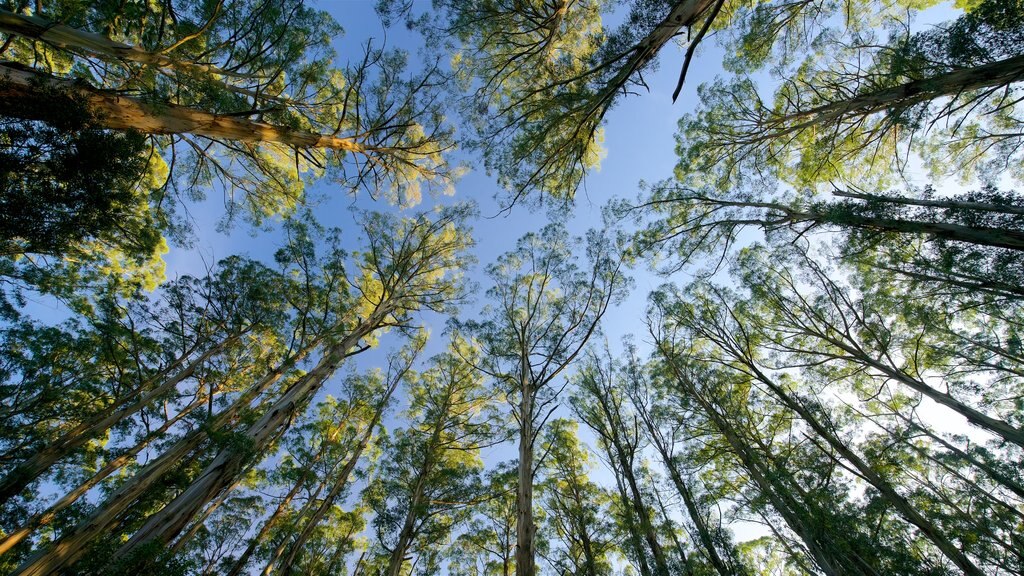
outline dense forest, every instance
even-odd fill
[[[1024,158],[1024,0],[596,0],[377,0],[373,34],[346,19],[346,2],[289,0],[0,0],[0,573],[16,575],[148,575],[755,576],[1024,575],[1024,315]],[[636,171],[583,227],[569,222],[607,158],[605,136],[621,107],[659,97],[677,102],[675,172]],[[195,246],[209,198],[222,199],[221,231],[275,243],[269,254],[221,254],[200,272],[168,269],[168,255]],[[500,238],[508,215],[525,215],[533,227],[492,258],[477,249],[484,238]],[[351,226],[310,199],[316,189],[357,202]],[[651,93],[649,78],[670,71],[675,93]],[[490,177],[494,190],[467,190],[467,174]],[[359,50],[336,49],[344,27]]]

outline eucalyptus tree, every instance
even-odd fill
[[[656,360],[666,379],[691,406],[689,426],[706,429],[707,439],[739,469],[738,484],[745,489],[739,501],[760,517],[789,551],[789,559],[805,571],[819,571],[826,574],[926,573],[930,570],[941,570],[941,562],[908,554],[906,536],[881,518],[872,518],[879,530],[869,531],[864,519],[871,509],[863,510],[849,498],[850,487],[834,457],[811,439],[807,440],[787,411],[751,385],[749,376],[720,365],[704,356],[703,345],[676,322],[685,317],[688,304],[660,291],[652,304],[650,326],[657,347]]]
[[[518,240],[516,249],[501,256],[486,270],[495,285],[486,292],[490,303],[484,308],[482,320],[456,323],[460,329],[480,342],[482,348],[479,368],[494,380],[509,403],[518,433],[518,467],[516,548],[515,561],[517,576],[533,576],[535,572],[536,534],[533,499],[534,479],[539,463],[535,461],[535,449],[544,425],[557,407],[561,387],[555,381],[569,367],[598,328],[598,323],[611,302],[620,298],[626,286],[621,270],[622,260],[617,259],[608,240],[592,231],[585,246],[582,240],[571,240],[562,225],[553,222],[537,233],[530,233]],[[580,268],[575,251],[586,246],[587,267]]]
[[[607,462],[619,485],[627,528],[631,536],[641,573],[665,576],[671,573],[669,558],[656,528],[653,505],[645,493],[640,469],[645,440],[639,420],[627,405],[627,400],[620,390],[615,374],[619,367],[607,349],[604,359],[595,352],[588,353],[574,379],[576,390],[572,397],[573,413],[595,433],[599,445],[606,455]]]
[[[698,551],[720,576],[742,576],[749,572],[741,560],[737,547],[724,523],[720,505],[716,516],[710,494],[699,492],[700,479],[692,470],[703,467],[698,451],[689,446],[685,412],[679,410],[674,404],[671,392],[653,368],[642,363],[633,344],[627,342],[625,363],[613,374],[629,400],[632,408],[643,425],[647,440],[660,459],[662,466],[683,503],[686,514],[692,524]]]
[[[541,492],[546,514],[546,522],[560,543],[558,547],[548,553],[548,560],[556,573],[583,576],[612,575],[613,558],[618,545],[615,540],[614,526],[607,516],[610,495],[588,477],[594,465],[587,449],[577,437],[577,423],[565,418],[552,421],[543,436],[542,449],[547,455],[542,466],[544,477]]]
[[[146,549],[172,542],[202,510],[262,458],[288,429],[346,357],[368,349],[382,330],[411,330],[412,315],[423,310],[446,311],[462,296],[461,272],[467,264],[466,249],[472,242],[462,227],[471,210],[463,205],[401,219],[380,214],[363,215],[366,249],[354,258],[357,272],[346,277],[344,254],[336,251],[328,259],[327,272],[337,282],[326,296],[327,314],[315,337],[302,342],[284,355],[280,363],[244,376],[249,382],[225,400],[223,409],[211,415],[208,423],[182,436],[111,493],[101,505],[49,547],[40,550],[19,568],[20,573],[45,573],[78,560],[94,540],[109,536],[108,531],[128,516],[145,510],[134,505],[195,450],[209,451],[209,457],[195,462],[205,469],[150,512],[144,512],[133,533],[116,554],[122,559],[144,544]],[[211,447],[207,440],[226,431],[238,435],[238,440]],[[318,349],[321,355],[308,372],[297,370],[297,364]]]
[[[991,414],[988,407],[975,405],[971,398],[972,385],[969,372],[962,376],[957,366],[943,364],[941,356],[927,354],[933,348],[929,337],[914,332],[928,330],[923,326],[904,332],[909,326],[883,308],[876,308],[831,276],[828,270],[797,250],[790,250],[791,261],[800,266],[801,275],[773,266],[756,270],[755,260],[763,263],[764,251],[751,252],[744,268],[745,281],[773,316],[765,320],[780,328],[779,336],[767,343],[782,352],[804,359],[829,357],[838,366],[840,362],[855,366],[877,379],[892,381],[945,407],[961,416],[969,423],[1018,448],[1024,444],[1024,436],[1013,415],[1015,407],[1004,402],[991,407],[996,410]],[[932,374],[940,378],[941,388],[934,385]],[[776,251],[777,256],[785,256],[786,252]]]
[[[726,300],[727,295],[711,296],[697,292],[693,301],[694,311],[692,320],[683,320],[696,337],[706,340],[721,355],[716,358],[731,368],[751,378],[752,383],[763,387],[784,407],[798,415],[819,441],[833,452],[833,458],[842,459],[851,470],[877,491],[886,504],[901,515],[907,523],[913,525],[964,573],[979,575],[983,573],[975,563],[961,551],[967,546],[962,542],[953,542],[953,535],[944,533],[936,524],[899,492],[893,481],[875,468],[850,445],[850,441],[838,432],[839,425],[824,405],[791,390],[785,374],[775,374],[771,365],[767,365],[758,350],[767,349],[762,343],[757,316],[748,312],[755,305],[742,302],[732,304]]]
[[[245,529],[245,546],[228,567],[224,567],[224,573],[236,576],[245,572],[253,558],[270,554],[268,547],[275,544],[273,536],[284,530],[289,530],[296,521],[297,511],[292,505],[322,491],[322,483],[333,475],[336,467],[344,463],[345,451],[360,429],[349,424],[349,418],[361,405],[353,393],[365,391],[365,386],[354,386],[370,380],[346,379],[344,388],[351,396],[340,401],[332,396],[319,403],[315,415],[282,440],[280,463],[267,474],[261,485],[264,490],[280,487],[283,492],[268,499],[260,498],[271,511],[252,524],[255,531],[251,534]],[[376,385],[380,380],[371,380]]]
[[[688,27],[706,20],[713,0],[690,0],[630,3],[625,22],[613,31],[604,30],[601,19],[610,15],[616,4],[606,0],[499,0],[470,4],[445,0],[434,1],[435,15],[412,15],[413,3],[406,0],[384,0],[378,4],[389,21],[404,16],[412,26],[421,28],[434,45],[454,51],[453,65],[462,94],[459,105],[474,130],[471,146],[482,152],[486,166],[497,173],[500,182],[511,192],[511,204],[534,193],[560,201],[571,200],[587,172],[596,167],[600,159],[605,115],[621,97],[646,86],[643,74],[654,68],[659,52]]]
[[[503,463],[488,472],[485,481],[488,496],[475,503],[472,508],[473,516],[464,526],[461,532],[446,550],[447,570],[455,576],[511,576],[515,574],[517,513],[516,506],[516,469],[508,463]]]
[[[414,362],[426,343],[425,334],[415,336],[405,348],[389,358],[386,373],[378,372],[367,375],[357,375],[346,380],[344,405],[334,409],[333,419],[343,424],[339,433],[345,438],[337,451],[325,462],[329,468],[328,473],[316,480],[314,493],[294,515],[286,530],[282,530],[277,544],[269,556],[262,573],[267,576],[273,572],[289,574],[317,553],[307,547],[322,536],[321,532],[330,529],[328,525],[348,488],[354,471],[379,431],[381,421],[399,385],[409,377]]]
[[[480,478],[483,468],[480,449],[504,441],[495,410],[493,392],[486,387],[483,376],[474,368],[479,362],[479,350],[475,345],[454,335],[447,351],[433,358],[427,370],[406,380],[408,406],[405,415],[409,422],[408,427],[392,431],[386,442],[376,476],[364,494],[375,514],[373,522],[377,540],[386,558],[385,575],[394,576],[404,573],[410,561],[414,570],[429,571],[438,564],[442,551],[440,547],[470,516],[475,503],[488,496]]]
[[[435,71],[404,79],[405,56],[371,48],[351,66],[337,66],[330,42],[342,30],[327,14],[299,2],[186,2],[168,3],[151,12],[145,4],[42,5],[43,12],[31,15],[6,10],[0,13],[0,30],[10,35],[3,56],[19,65],[3,65],[5,103],[44,98],[56,88],[83,100],[100,127],[151,134],[153,145],[166,156],[187,194],[199,193],[193,186],[214,177],[227,187],[232,204],[237,191],[255,219],[288,210],[300,199],[302,171],[333,170],[344,182],[383,192],[404,203],[416,203],[419,184],[446,179],[449,170],[440,154],[451,145],[433,98]]]
[[[164,288],[167,309],[155,317],[146,318],[147,310],[138,304],[131,304],[139,318],[125,310],[122,317],[109,317],[96,327],[102,340],[101,349],[120,352],[124,357],[109,359],[120,364],[104,368],[102,357],[87,362],[106,377],[111,377],[110,390],[81,390],[94,406],[78,421],[70,411],[61,410],[53,431],[33,430],[40,435],[41,445],[30,455],[20,460],[8,452],[9,469],[0,480],[0,501],[5,501],[17,494],[58,462],[111,429],[122,426],[136,415],[177,392],[182,383],[192,378],[218,356],[234,354],[245,355],[253,340],[265,339],[267,343],[283,338],[281,331],[287,317],[287,305],[274,295],[286,283],[273,271],[257,263],[237,258],[225,259],[206,279],[182,278]],[[32,395],[29,381],[17,384],[20,394]],[[25,408],[12,402],[9,417],[14,417],[13,409],[24,414]],[[259,362],[259,346],[247,360],[254,363]],[[165,340],[160,349],[153,350],[153,340]],[[207,399],[212,402],[216,391],[211,384]],[[162,334],[152,329],[162,327],[168,331]],[[115,306],[110,312],[115,315],[119,311]],[[118,322],[122,324],[120,333],[116,330]],[[28,367],[18,370],[24,375]]]
[[[978,2],[962,17],[936,29],[913,34],[901,28],[888,43],[867,32],[823,40],[833,57],[813,53],[777,88],[773,102],[765,102],[754,82],[744,77],[730,82],[721,81],[703,88],[701,110],[681,120],[680,176],[725,190],[755,184],[760,177],[776,178],[799,188],[817,188],[834,180],[876,187],[887,186],[909,163],[903,148],[911,145],[935,174],[969,176],[980,166],[993,182],[1004,169],[1019,175],[1019,112],[1016,107],[1024,56],[1020,51],[1024,8],[1017,0]]]
[[[1021,203],[1015,190],[1002,191],[988,184],[975,191],[944,196],[930,186],[901,193],[870,193],[838,189],[831,191],[835,199],[830,201],[799,194],[760,198],[755,196],[718,197],[709,191],[666,182],[651,188],[649,196],[636,207],[622,203],[616,208],[621,214],[647,215],[646,226],[638,236],[639,250],[671,255],[672,266],[692,262],[698,253],[726,253],[747,229],[758,228],[770,238],[796,237],[817,232],[840,232],[840,255],[853,264],[878,270],[879,274],[945,289],[982,291],[996,298],[1021,298],[1018,286],[1022,271],[1021,253],[1024,246]]]
[[[149,164],[144,136],[131,132],[112,132],[101,129],[81,99],[54,95],[50,106],[36,99],[6,107],[0,119],[0,256],[7,258],[28,255],[55,257],[67,254],[70,248],[86,244],[95,249],[102,247],[145,259],[156,251],[160,236],[145,192],[137,194],[135,188],[144,181]],[[26,117],[47,121],[22,120]]]

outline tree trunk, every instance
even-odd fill
[[[295,521],[288,532],[284,535],[269,557],[260,576],[269,576],[273,571],[278,560],[284,553],[287,547],[295,527],[314,505],[319,496],[327,486],[330,479],[330,475],[318,482],[314,490],[295,516]],[[333,476],[334,467],[331,470]]]
[[[894,218],[887,218],[846,213],[839,217],[827,213],[809,212],[804,216],[810,220],[829,223],[844,227],[850,227],[883,232],[921,234],[941,239],[957,241],[971,244],[1024,251],[1024,232],[1013,230],[980,226],[968,226],[952,223],[919,221]]]
[[[958,400],[947,393],[941,392],[901,371],[885,364],[847,343],[828,336],[814,334],[849,354],[849,358],[854,361],[877,370],[886,376],[901,383],[938,403],[962,415],[967,421],[996,435],[1012,443],[1024,448],[1024,431],[1004,421],[990,417]]]
[[[443,405],[442,414],[439,415],[431,434],[423,462],[418,472],[415,482],[415,486],[409,502],[409,507],[399,535],[399,539],[390,557],[387,569],[385,573],[388,576],[399,576],[407,551],[415,536],[415,525],[421,511],[424,488],[428,477],[433,469],[433,464],[440,439],[441,433],[448,421],[448,413],[451,395],[454,393],[449,386],[448,395]]]
[[[290,387],[274,405],[255,423],[245,433],[245,437],[252,446],[247,449],[229,447],[222,449],[214,459],[188,488],[158,512],[150,517],[134,536],[118,550],[116,556],[122,557],[140,545],[153,541],[166,544],[176,536],[193,517],[251,463],[251,454],[264,454],[267,449],[305,407],[326,380],[334,373],[349,351],[355,348],[360,340],[373,330],[365,323],[359,330],[343,339],[329,351],[316,367]]]
[[[181,550],[198,532],[203,526],[206,521],[219,507],[223,505],[231,494],[241,482],[237,481],[221,493],[221,495],[205,508],[192,523],[188,530],[178,538],[170,548],[171,554],[178,554]]]
[[[276,523],[278,519],[304,485],[305,485],[305,474],[295,482],[290,490],[284,497],[267,520],[263,523],[259,530],[250,541],[243,553],[234,564],[227,576],[240,576],[245,569],[252,555],[266,536]]]
[[[629,535],[630,544],[637,558],[638,569],[641,576],[651,576],[651,570],[647,560],[647,556],[643,546],[642,537],[636,525],[633,511],[628,504],[629,499],[623,480],[622,475],[616,472],[614,463],[615,459],[612,454],[612,447],[607,447],[606,452],[609,462],[612,463],[612,471],[616,482],[616,486],[622,506],[627,531]]]
[[[0,542],[0,555],[4,554],[36,530],[51,523],[56,517],[59,512],[67,508],[113,473],[128,463],[153,441],[159,438],[176,423],[195,408],[205,403],[205,399],[199,398],[180,411],[157,429],[140,441],[127,452],[110,461],[90,478],[63,496],[43,512],[36,514],[25,521],[23,525],[7,534]]]
[[[838,190],[833,190],[831,195],[873,202],[902,205],[957,210],[988,212],[1002,214],[1024,215],[1024,208],[1019,205],[957,200],[925,199],[886,195],[860,193]]]
[[[966,574],[972,576],[984,576],[983,572],[972,562],[931,522],[922,516],[894,487],[842,441],[830,432],[801,401],[793,397],[760,370],[749,358],[733,356],[751,370],[755,378],[763,383],[787,407],[798,414],[811,428],[820,437],[835,451],[854,466],[858,474],[882,494],[904,519],[915,526],[948,558],[952,561]],[[732,354],[733,350],[726,353]]]
[[[623,91],[630,77],[636,72],[653,61],[664,46],[675,38],[686,28],[693,25],[697,20],[712,4],[712,0],[682,0],[676,2],[667,16],[644,38],[636,44],[627,62],[615,76],[605,83],[597,93],[597,98],[590,110],[597,111],[613,97]]]
[[[335,501],[347,484],[348,479],[355,468],[364,450],[369,443],[382,416],[405,371],[403,370],[396,374],[390,383],[373,416],[356,447],[340,472],[332,478],[333,484],[331,490],[320,505],[306,522],[302,530],[296,538],[288,555],[283,562],[281,567],[283,574],[288,575],[299,552],[308,540],[315,528],[331,508]]]
[[[893,108],[904,108],[946,96],[953,96],[979,89],[1006,86],[1024,79],[1024,55],[1011,58],[971,68],[960,69],[930,78],[913,81],[896,86],[854,96],[848,99],[829,103],[806,110],[770,119],[761,132],[743,142],[750,144],[781,137],[814,125],[836,121],[848,115],[865,116]],[[798,122],[789,126],[784,125],[791,122]]]
[[[516,543],[515,560],[516,576],[535,576],[535,521],[533,513],[533,441],[534,434],[533,407],[533,389],[526,371],[520,378],[520,401],[519,410],[520,418],[518,480],[516,496]]]
[[[719,553],[710,529],[700,509],[692,492],[679,472],[668,449],[653,423],[646,417],[642,417],[656,451],[658,452],[673,484],[682,498],[688,514],[693,522],[697,531],[698,539],[702,545],[705,555],[721,576],[736,576],[737,572],[734,568],[725,562]]]
[[[763,458],[751,452],[748,445],[739,435],[727,419],[717,412],[716,408],[678,368],[670,352],[663,349],[661,343],[656,335],[657,345],[666,363],[674,373],[677,383],[685,394],[697,401],[705,415],[724,438],[755,484],[793,531],[803,541],[815,563],[826,576],[842,576],[859,573],[848,570],[856,564],[852,558],[837,558],[828,549],[826,540],[836,535],[823,533],[807,523],[797,511],[802,508],[801,504],[793,498],[788,487],[782,486],[777,489],[775,485],[777,481],[769,471],[762,469]]]
[[[112,40],[102,35],[84,31],[36,16],[24,15],[0,9],[0,32],[19,35],[29,39],[41,41],[69,51],[84,51],[109,60],[118,61],[129,61],[159,68],[182,70],[222,76],[237,77],[242,76],[210,65],[175,59],[160,53],[151,52]]]
[[[38,87],[63,89],[84,98],[89,110],[96,116],[98,125],[104,128],[118,130],[133,130],[147,134],[189,134],[223,140],[276,143],[297,148],[318,148],[339,150],[356,153],[366,153],[379,150],[367,147],[352,138],[343,138],[330,134],[318,134],[246,119],[242,117],[211,113],[165,102],[153,104],[139,98],[122,95],[112,91],[94,88],[80,83],[0,63],[0,104],[6,108],[12,102],[33,100],[45,102],[53,98]]]

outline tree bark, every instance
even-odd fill
[[[0,105],[21,101],[47,101],[48,97],[38,86],[66,90],[84,99],[100,127],[117,130],[133,130],[147,134],[192,134],[213,139],[238,141],[275,143],[298,148],[323,148],[365,154],[382,150],[365,146],[353,138],[344,138],[331,134],[318,134],[246,119],[242,117],[211,113],[165,102],[157,104],[133,97],[13,66],[9,64],[0,64]]]
[[[102,35],[84,31],[36,16],[20,14],[0,9],[0,32],[17,35],[47,43],[69,51],[83,51],[109,60],[120,61],[129,61],[160,68],[184,70],[231,77],[245,77],[210,65],[175,59],[160,53],[151,52],[112,40]]]
[[[781,137],[820,124],[833,122],[850,115],[865,116],[893,108],[905,108],[945,96],[953,96],[979,89],[1006,86],[1024,79],[1024,55],[970,68],[960,69],[926,79],[916,80],[892,87],[854,96],[848,99],[825,104],[803,111],[768,119],[757,134],[743,140],[742,144],[752,144]]]
[[[535,576],[535,521],[533,513],[533,443],[534,435],[533,408],[533,396],[534,390],[525,367],[520,379],[520,396],[519,412],[520,418],[518,478],[516,497],[516,539],[515,562],[516,576]]]

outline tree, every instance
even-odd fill
[[[503,439],[495,436],[492,392],[485,389],[483,377],[473,366],[479,363],[479,351],[469,342],[453,336],[447,351],[431,360],[431,366],[416,378],[407,378],[409,428],[394,430],[383,450],[382,462],[372,489],[365,492],[376,514],[373,522],[378,541],[387,558],[385,575],[399,576],[410,559],[414,568],[423,564],[425,569],[437,563],[438,547],[468,517],[473,503],[486,496],[479,478],[483,466],[479,456],[480,449]]]
[[[514,466],[500,464],[488,472],[485,482],[489,496],[476,503],[473,507],[474,517],[467,522],[463,531],[455,540],[449,549],[448,568],[451,573],[460,576],[510,576],[515,573],[516,551],[516,471]]]
[[[575,422],[567,419],[558,419],[551,422],[544,434],[541,449],[547,456],[544,461],[544,481],[541,487],[548,523],[561,542],[561,547],[553,552],[549,562],[558,573],[582,576],[599,576],[612,574],[611,554],[616,548],[612,525],[605,516],[609,495],[588,477],[593,465],[586,448],[577,438]]]
[[[625,406],[626,397],[617,390],[614,374],[619,368],[606,349],[606,359],[599,357],[594,351],[587,354],[575,380],[577,390],[572,399],[573,413],[596,434],[599,446],[605,451],[607,462],[619,484],[621,503],[641,571],[645,575],[667,576],[670,572],[669,560],[655,527],[652,507],[645,495],[639,468],[644,438],[641,432],[639,421]]]
[[[145,260],[156,251],[160,238],[148,204],[137,200],[148,196],[135,190],[148,170],[145,139],[136,132],[114,132],[98,129],[96,120],[83,101],[68,94],[46,95],[51,107],[38,100],[17,103],[27,109],[21,111],[16,105],[6,108],[0,122],[0,228],[0,256],[9,257],[27,254],[63,256],[70,247],[91,241],[116,247],[135,257]],[[26,118],[45,118],[44,122],[20,120]]]
[[[529,233],[518,241],[516,250],[505,254],[487,269],[494,283],[487,296],[493,302],[484,310],[484,320],[458,323],[458,327],[478,340],[482,347],[480,368],[497,382],[509,402],[518,430],[518,469],[516,541],[516,575],[533,576],[535,572],[535,523],[533,505],[533,487],[536,470],[535,447],[544,425],[557,405],[559,391],[553,382],[574,360],[597,329],[599,321],[611,302],[619,298],[624,290],[621,262],[614,259],[607,241],[592,232],[587,246],[590,268],[581,270],[572,251],[580,242],[571,242],[563,226],[551,223],[539,233]]]
[[[455,41],[455,71],[465,96],[459,105],[475,131],[472,146],[483,153],[485,165],[498,174],[499,181],[512,193],[508,206],[534,193],[560,202],[571,200],[587,172],[597,166],[601,155],[602,125],[606,114],[621,96],[645,85],[642,74],[654,66],[658,52],[687,27],[696,24],[712,4],[711,0],[632,3],[625,23],[608,34],[602,29],[601,18],[609,13],[613,4],[604,0],[536,0],[529,2],[502,0],[471,4],[441,0],[433,3],[440,16],[415,18],[410,13],[412,2],[404,1],[379,2],[388,21],[403,15],[420,28],[440,47]]]
[[[685,437],[685,414],[675,410],[672,404],[670,388],[659,382],[657,370],[641,363],[634,345],[628,344],[626,348],[626,361],[615,375],[646,431],[646,438],[660,458],[662,466],[683,502],[686,513],[696,533],[695,542],[699,543],[698,550],[720,576],[742,576],[749,572],[741,560],[737,548],[723,523],[724,517],[712,518],[715,514],[707,498],[701,498],[694,486],[700,480],[691,476],[688,470],[703,467],[697,455],[686,449],[679,451],[677,444],[686,442],[679,437]]]
[[[1024,236],[1020,232],[1021,207],[1015,192],[1001,192],[992,186],[955,196],[939,196],[931,186],[912,194],[876,194],[838,190],[831,192],[839,201],[816,200],[799,195],[792,198],[762,199],[751,197],[719,198],[668,183],[657,186],[640,206],[619,206],[622,214],[649,212],[661,216],[647,221],[647,225],[638,236],[638,250],[674,254],[670,266],[682,266],[693,261],[698,254],[710,253],[724,256],[746,228],[759,228],[770,237],[798,237],[820,230],[837,230],[843,235],[843,258],[864,261],[863,254],[875,254],[873,266],[931,284],[951,284],[1007,297],[1020,297],[1014,285],[1019,280]]]
[[[152,140],[168,156],[172,171],[185,170],[176,180],[191,194],[212,177],[224,184],[233,205],[235,191],[240,192],[249,214],[256,219],[291,210],[301,198],[301,172],[331,169],[344,183],[387,194],[398,203],[416,204],[420,183],[436,184],[450,175],[441,154],[450,146],[449,133],[440,126],[440,112],[433,103],[434,71],[403,80],[404,56],[367,47],[364,59],[346,70],[335,67],[329,41],[341,30],[328,16],[297,1],[272,4],[257,2],[183,2],[152,13],[141,7],[123,18],[117,5],[100,4],[86,8],[58,5],[58,12],[29,16],[7,11],[0,13],[0,29],[13,36],[5,47],[8,58],[25,66],[4,65],[0,74],[7,79],[2,95],[5,104],[43,99],[57,87],[79,98],[103,128],[169,136]],[[48,53],[50,66],[38,67],[34,51],[40,48]],[[83,76],[85,66],[102,72]]]
[[[760,185],[758,180],[779,180],[804,190],[836,181],[875,188],[887,186],[908,164],[901,145],[911,146],[937,174],[949,175],[951,164],[966,178],[986,156],[993,156],[988,176],[994,183],[996,171],[1015,165],[1014,155],[1020,138],[1012,127],[1020,123],[1015,116],[1016,88],[1024,63],[1018,44],[1011,45],[1001,39],[1021,36],[1023,9],[1018,1],[983,3],[956,21],[936,31],[901,35],[884,45],[868,35],[823,40],[833,45],[835,58],[810,57],[777,89],[773,103],[766,103],[749,78],[702,88],[702,110],[681,120],[679,176],[689,183],[705,183],[719,191]]]

